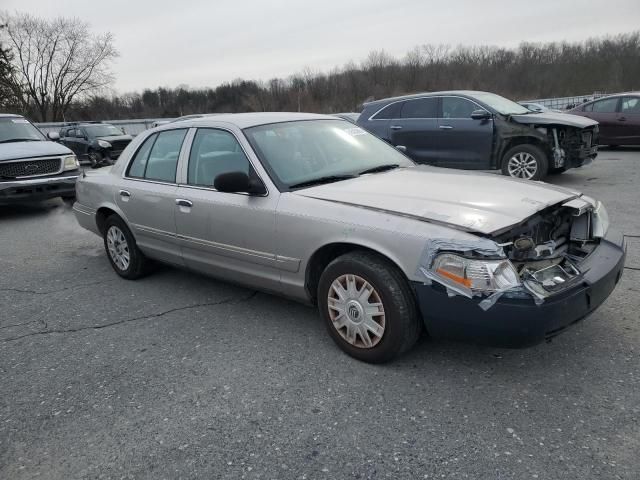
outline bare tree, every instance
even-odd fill
[[[111,63],[118,55],[113,44],[113,36],[109,33],[96,35],[90,31],[89,24],[78,19],[59,18],[49,21],[26,14],[9,15],[4,13],[0,18],[0,23],[7,24],[0,37],[12,56],[12,68],[7,78],[1,81],[16,94],[25,111],[33,109],[41,121],[54,120],[62,120],[73,101],[95,93],[112,82],[113,78],[109,68]]]

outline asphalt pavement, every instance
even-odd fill
[[[0,480],[81,478],[166,479],[182,478],[339,479],[640,479],[640,283],[640,150],[603,150],[593,165],[548,178],[550,182],[579,190],[604,201],[614,227],[628,235],[627,269],[614,293],[598,311],[549,343],[523,350],[497,349],[423,339],[410,353],[388,365],[367,365],[345,355],[331,342],[314,308],[169,267],[137,282],[122,280],[110,268],[100,238],[79,228],[70,208],[57,199],[30,207],[0,207]]]

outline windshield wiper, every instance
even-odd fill
[[[364,170],[359,173],[359,175],[382,172],[394,169],[399,167],[399,164],[388,164],[386,165],[382,165]]]
[[[348,175],[331,175],[320,177],[302,182],[294,184],[289,186],[289,188],[298,188],[334,182],[349,179],[356,178],[356,175]]]
[[[0,141],[0,143],[10,143],[14,142],[33,141],[41,141],[41,140],[30,138],[12,138],[14,139],[9,139]]]

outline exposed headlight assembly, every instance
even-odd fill
[[[443,253],[436,256],[431,267],[431,274],[437,277],[439,282],[454,291],[471,298],[475,294],[490,294],[521,286],[520,278],[515,268],[509,260],[505,259],[489,260],[471,259],[449,253]]]
[[[98,145],[103,148],[109,148],[112,146],[111,143],[108,142],[103,140],[98,140]]]
[[[80,165],[75,155],[71,155],[63,157],[63,170],[65,171],[78,169]]]
[[[608,230],[609,226],[609,219],[608,214],[603,204],[599,201],[598,201],[592,213],[592,231],[593,237],[597,238],[601,238],[605,236]]]

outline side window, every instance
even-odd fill
[[[389,105],[384,108],[377,113],[377,114],[372,118],[378,120],[400,118],[400,111],[402,102],[397,102]]]
[[[593,111],[593,103],[589,103],[585,105],[581,110],[586,112],[589,111]]]
[[[606,99],[598,101],[593,103],[593,107],[592,111],[602,113],[615,113],[618,100],[618,98],[609,98],[611,99]]]
[[[402,108],[401,117],[404,118],[420,118],[424,119],[431,118],[437,118],[437,110],[438,98],[434,97],[429,98],[425,98],[406,101]]]
[[[627,114],[640,114],[640,97],[624,97],[622,101],[621,112]]]
[[[144,178],[145,171],[149,154],[158,135],[159,134],[154,134],[147,138],[135,154],[134,158],[129,167],[127,175],[131,177]]]
[[[244,153],[235,137],[227,131],[214,129],[199,129],[194,138],[189,158],[187,184],[201,186],[213,186],[214,180],[219,174],[240,171],[250,174],[250,163]]]
[[[179,129],[160,132],[149,153],[144,178],[154,180],[174,183],[176,179],[176,172],[179,155],[181,148],[187,129]]]
[[[479,108],[476,104],[466,99],[458,97],[442,97],[442,114],[443,118],[460,119],[467,119],[471,117],[471,113]]]
[[[83,129],[76,129],[75,132],[75,136],[78,138],[84,138],[88,135],[86,135],[86,131]]]

